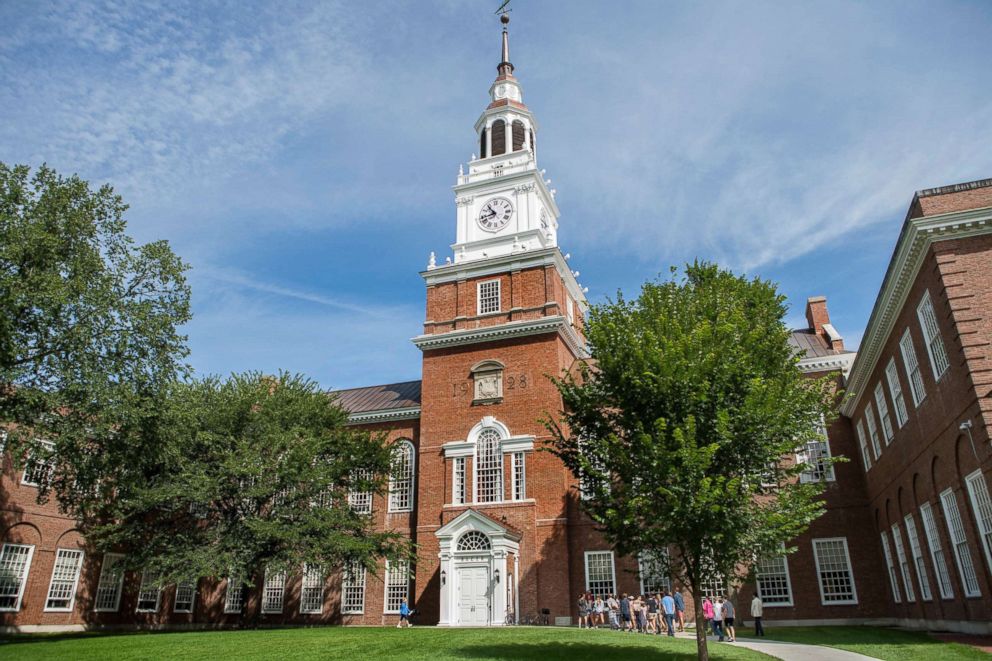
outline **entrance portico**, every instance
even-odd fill
[[[519,548],[519,536],[477,511],[469,509],[435,532],[440,548],[440,611],[439,626],[496,626],[505,624],[508,613],[517,613],[516,603]]]

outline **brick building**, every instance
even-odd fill
[[[419,544],[415,566],[382,566],[377,575],[348,570],[334,575],[258,576],[256,589],[245,591],[231,578],[158,589],[149,575],[119,572],[113,554],[91,557],[72,521],[35,499],[34,464],[17,474],[6,456],[0,486],[0,627],[28,629],[108,625],[219,626],[235,623],[242,613],[258,613],[262,623],[388,624],[394,622],[401,598],[410,597],[425,622],[443,625],[497,625],[546,610],[551,622],[574,622],[576,593],[653,592],[669,583],[645,562],[615,555],[581,512],[576,482],[555,456],[538,451],[548,438],[542,418],[561,409],[561,399],[545,375],[566,372],[585,356],[583,331],[584,293],[557,244],[559,209],[537,163],[537,121],[523,101],[504,28],[501,59],[487,106],[475,125],[480,153],[459,173],[455,187],[456,233],[452,256],[439,265],[433,254],[425,271],[426,311],[423,332],[412,340],[423,352],[422,380],[336,392],[355,424],[386,431],[402,459],[385,498],[353,493],[352,506],[368,511],[377,525],[399,531]],[[992,179],[916,193],[858,353],[846,350],[820,296],[807,301],[808,326],[791,334],[803,373],[829,377],[849,394],[825,441],[807,448],[805,480],[827,480],[826,515],[795,543],[796,553],[759,561],[757,585],[739,586],[742,607],[757,588],[764,598],[766,620],[784,622],[896,622],[961,630],[988,631],[992,605],[992,505],[983,473],[991,467],[988,428],[992,417]],[[816,461],[826,453],[851,458],[831,467]],[[708,593],[727,589],[716,580]]]

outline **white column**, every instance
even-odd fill
[[[491,120],[486,123],[486,154],[487,158],[492,156],[492,122]]]
[[[452,587],[454,578],[452,571],[452,566],[450,554],[444,553],[439,554],[440,560],[440,571],[445,574],[445,578],[440,587],[440,597],[439,602],[440,606],[439,625],[451,625],[450,616],[451,610],[449,602],[453,593]]]
[[[519,624],[520,620],[519,597],[519,588],[520,584],[519,575],[519,551],[514,554],[514,609],[515,623]]]

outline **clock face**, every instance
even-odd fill
[[[481,210],[478,219],[478,223],[481,228],[487,231],[494,232],[498,231],[507,225],[513,212],[513,207],[510,201],[504,198],[494,198],[486,203]]]

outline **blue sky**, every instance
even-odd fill
[[[193,365],[201,375],[253,369],[302,371],[331,388],[420,378],[420,354],[408,340],[422,328],[424,288],[419,275],[432,249],[443,257],[454,238],[453,177],[475,148],[474,122],[485,105],[500,53],[496,2],[112,2],[3,0],[0,14],[0,161],[41,164],[112,185],[130,202],[129,231],[142,242],[165,237],[190,264],[195,318],[188,328]],[[698,256],[778,282],[793,304],[789,322],[800,326],[806,296],[826,294],[834,324],[853,346],[859,341],[913,191],[992,175],[992,2],[601,2],[514,0],[510,52],[528,104],[540,121],[540,160],[558,192],[561,243],[594,303]]]

